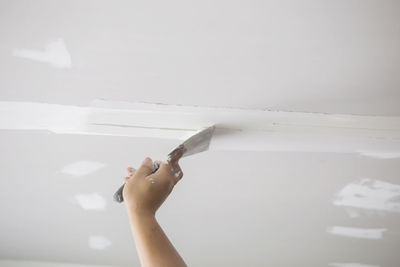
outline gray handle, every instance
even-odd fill
[[[124,201],[122,191],[123,193],[123,188],[124,190],[125,182],[115,193],[113,197],[113,199],[117,202],[122,203]],[[157,162],[153,162],[153,168],[152,173],[156,172],[159,168],[159,163]]]

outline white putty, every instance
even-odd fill
[[[83,209],[88,210],[104,210],[106,206],[106,202],[105,198],[98,193],[92,193],[90,194],[80,194],[76,195],[72,201],[73,202],[79,204]]]
[[[148,126],[168,129],[175,128],[179,129],[196,130],[208,127],[214,124],[219,128],[227,129],[270,130],[275,127],[302,126],[310,128],[315,127],[323,127],[341,129],[369,129],[373,130],[382,129],[395,131],[400,129],[400,118],[396,117],[370,116],[343,115],[314,113],[292,112],[273,111],[253,109],[218,108],[190,106],[158,104],[137,102],[133,103],[120,101],[108,101],[101,99],[97,99],[92,102],[92,106],[99,112],[91,118],[93,122],[111,123],[125,125]],[[338,120],[339,115],[342,119]]]
[[[102,235],[93,235],[89,237],[88,244],[91,249],[102,250],[103,250],[108,247],[113,243]]]
[[[49,42],[46,46],[44,51],[40,51],[31,49],[13,49],[13,55],[17,57],[21,57],[35,61],[44,62],[58,68],[71,68],[72,66],[71,58],[70,54],[67,49],[63,40],[64,39],[57,39],[57,40]]]
[[[327,229],[327,232],[334,235],[338,235],[348,237],[358,238],[365,239],[381,239],[383,234],[387,229],[381,228],[357,228],[349,227],[335,226]]]
[[[380,152],[366,151],[362,151],[361,150],[360,155],[368,157],[376,158],[381,159],[393,159],[400,158],[400,151],[386,152]]]
[[[71,175],[76,176],[84,176],[97,171],[101,169],[106,165],[100,162],[83,160],[65,166],[60,172],[62,173]]]
[[[27,130],[48,130],[56,133],[125,136],[184,140],[204,128],[214,124],[217,126],[210,144],[210,150],[257,151],[284,151],[358,153],[365,151],[372,153],[382,153],[387,154],[400,152],[400,117],[359,116],[349,115],[341,115],[344,119],[338,120],[337,115],[291,112],[280,112],[256,110],[198,107],[139,103],[111,102],[96,100],[90,107],[83,107],[27,102],[0,101],[0,129]]]
[[[376,210],[391,212],[400,212],[400,185],[390,183],[378,180],[368,179],[370,178],[365,178],[347,185],[335,195],[333,202],[334,205]]]

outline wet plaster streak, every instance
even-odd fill
[[[217,125],[210,146],[210,150],[259,151],[279,151],[355,153],[368,157],[379,155],[388,155],[392,158],[400,157],[400,117],[364,116],[273,111],[244,109],[203,107],[142,103],[117,102],[100,100],[94,100],[91,105],[86,107],[30,102],[18,102],[6,101],[0,102],[0,129],[27,130],[47,130],[55,133],[143,137],[184,140],[204,128],[213,125]]]

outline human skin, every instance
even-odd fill
[[[146,157],[139,168],[136,170],[130,166],[127,171],[129,176],[125,178],[125,185],[123,191],[123,196],[129,219],[131,228],[140,262],[143,267],[176,267],[187,266],[156,220],[156,212],[171,192],[178,181],[182,179],[183,173],[178,163],[180,158],[184,152],[184,147],[179,148],[169,158],[166,163],[159,161],[160,165],[159,169],[153,174],[153,162],[150,158]]]

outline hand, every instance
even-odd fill
[[[128,209],[136,214],[148,214],[154,216],[156,212],[171,192],[178,181],[183,178],[183,173],[178,163],[179,160],[183,154],[185,148],[182,146],[171,153],[166,163],[159,161],[160,167],[156,172],[152,174],[153,168],[153,162],[150,158],[146,157],[139,168],[136,170],[130,166],[127,170],[129,176],[125,178],[125,185],[123,191],[123,197]]]

